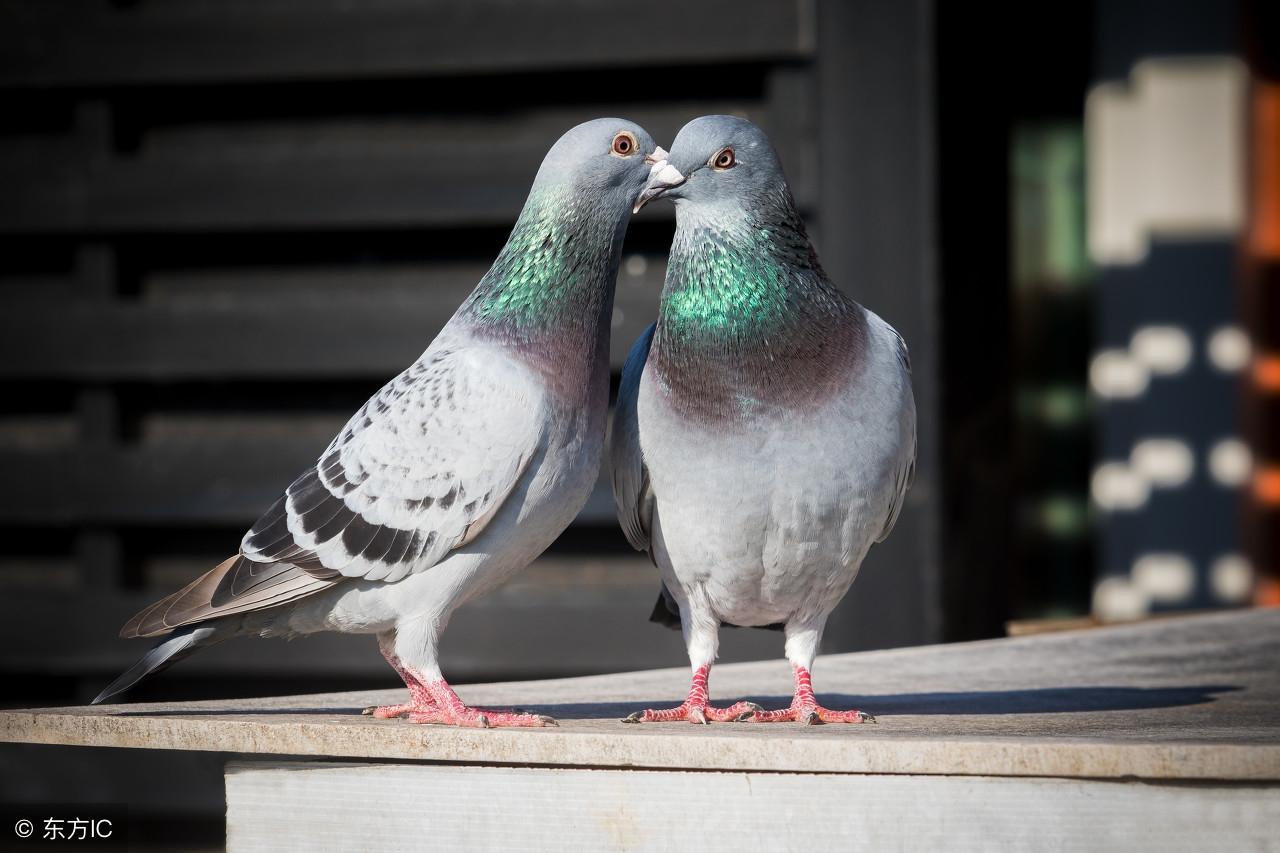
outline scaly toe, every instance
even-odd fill
[[[531,728],[546,727],[558,727],[558,722],[550,716],[537,714],[486,711],[483,715],[488,726],[494,728],[517,727]]]
[[[632,713],[621,722],[628,723],[671,722],[686,722],[702,725],[708,725],[713,722],[732,721],[737,715],[727,713],[728,709],[723,709],[687,702],[673,708],[663,709],[651,709]]]
[[[400,704],[402,705],[374,706],[363,709],[361,714],[380,719],[392,719],[405,716],[414,712],[427,712],[433,710],[428,707],[415,706],[411,704]]]
[[[489,727],[559,727],[558,722],[552,717],[545,715],[533,713],[521,708],[502,709],[498,708],[469,708],[468,711],[477,712],[486,719]]]
[[[818,707],[814,710],[820,717],[823,723],[851,724],[872,723],[877,722],[873,716],[860,710],[839,711]]]
[[[445,725],[461,727],[490,728],[489,722],[486,716],[482,714],[457,714],[439,709],[432,709],[419,712],[408,713],[408,720],[413,723],[423,725]]]

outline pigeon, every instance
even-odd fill
[[[244,535],[238,552],[186,587],[143,610],[126,623],[120,636],[165,638],[94,700],[98,704],[201,648],[237,635],[292,637],[322,631],[376,635],[381,652],[409,689],[408,703],[367,709],[375,717],[475,727],[552,725],[548,716],[468,708],[445,681],[438,662],[439,639],[456,607],[508,580],[550,545],[583,507],[597,478],[604,449],[610,379],[609,343],[613,298],[624,236],[638,195],[664,153],[636,123],[603,117],[571,128],[548,151],[508,240],[493,265],[421,356],[362,405],[322,453]]]
[[[811,672],[828,616],[847,592],[872,544],[883,540],[894,526],[915,471],[915,416],[906,344],[889,324],[842,293],[824,273],[798,213],[778,156],[763,131],[742,118],[709,115],[690,122],[678,133],[666,162],[657,163],[636,207],[662,197],[674,200],[677,223],[657,319],[636,342],[625,364],[611,430],[610,462],[618,518],[632,547],[648,552],[661,574],[662,589],[652,620],[681,628],[694,677],[686,700],[675,708],[635,712],[626,721],[865,723],[867,713],[822,708],[813,693]],[[749,701],[713,708],[708,700],[708,679],[721,625],[782,628],[796,688],[789,708],[768,711]]]

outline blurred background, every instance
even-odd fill
[[[744,114],[772,134],[829,274],[851,294],[899,328],[911,348],[921,428],[918,477],[894,536],[875,550],[825,636],[825,652],[984,638],[1178,611],[1280,603],[1280,19],[1266,0],[1135,0],[1007,5],[819,0],[653,0],[631,4],[553,0],[155,0],[0,0],[0,701],[9,706],[84,703],[143,650],[114,636],[128,615],[227,557],[244,530],[372,392],[421,353],[500,249],[545,150],[570,125],[604,114],[635,119],[665,145],[688,119],[707,113]],[[657,573],[623,541],[604,478],[574,526],[523,577],[458,613],[443,643],[445,671],[456,683],[685,665],[680,636],[648,623]],[[188,843],[220,844],[223,756],[3,747],[0,800],[122,802],[162,840],[179,824]],[[198,655],[135,692],[135,699],[189,699],[399,686],[369,638],[315,637],[296,642],[236,641]],[[673,221],[670,206],[653,205],[632,223],[618,286],[613,367],[655,313]],[[726,630],[723,660],[778,657],[777,634]]]

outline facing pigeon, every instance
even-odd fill
[[[650,552],[664,583],[653,620],[681,626],[694,675],[687,700],[676,708],[636,712],[627,721],[743,721],[862,722],[871,718],[859,711],[832,711],[817,705],[810,674],[827,618],[846,593],[871,545],[890,533],[914,473],[915,411],[906,346],[894,328],[837,290],[819,266],[776,154],[765,135],[748,121],[724,115],[694,119],[679,132],[666,163],[657,163],[636,207],[663,196],[675,201],[677,224],[657,321],[636,342],[625,365],[612,429],[612,481],[620,523],[633,547]],[[721,709],[709,705],[707,683],[721,624],[783,628],[796,685],[791,707],[768,712],[746,701]]]
[[[420,358],[380,390],[355,414],[312,467],[303,472],[243,538],[239,553],[181,590],[138,613],[120,631],[123,638],[169,635],[93,700],[96,705],[198,649],[237,635],[293,636],[322,631],[376,634],[382,652],[410,690],[407,704],[370,709],[376,717],[471,726],[538,726],[554,722],[538,715],[483,711],[465,706],[444,679],[437,661],[437,644],[454,608],[502,583],[540,554],[577,515],[595,482],[603,449],[609,386],[609,333],[616,274],[632,206],[662,152],[642,128],[622,119],[602,118],[575,127],[553,144],[538,172],[525,205],[494,265]]]

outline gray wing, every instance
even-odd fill
[[[501,507],[542,445],[544,392],[528,372],[489,348],[452,347],[446,345],[434,348],[370,399],[348,423],[313,467],[304,472],[244,537],[240,552],[255,563],[292,563],[312,574],[393,582],[434,565],[450,551],[473,540]]]
[[[316,593],[352,577],[391,582],[435,564],[450,551],[475,539],[514,489],[541,446],[544,396],[527,372],[487,349],[451,348],[446,344],[433,347],[416,363],[385,386],[356,413],[314,466],[303,473],[242,539],[241,552],[173,594],[136,614],[121,631],[122,637],[155,636],[181,626],[280,605]]]
[[[612,423],[610,443],[612,485],[618,519],[628,541],[637,550],[648,551],[650,544],[650,526],[653,504],[653,498],[640,444],[637,414],[637,405],[641,379],[647,360],[656,324],[651,324],[641,335],[630,351],[624,366]]]
[[[916,413],[911,388],[911,369],[908,349],[904,339],[887,322],[883,326],[892,333],[896,342],[898,356],[906,386],[908,404],[904,409],[902,416],[902,428],[909,436],[909,443],[897,471],[894,493],[884,526],[875,541],[882,542],[890,533],[896,524],[908,492],[914,480],[916,467],[917,447]]]

